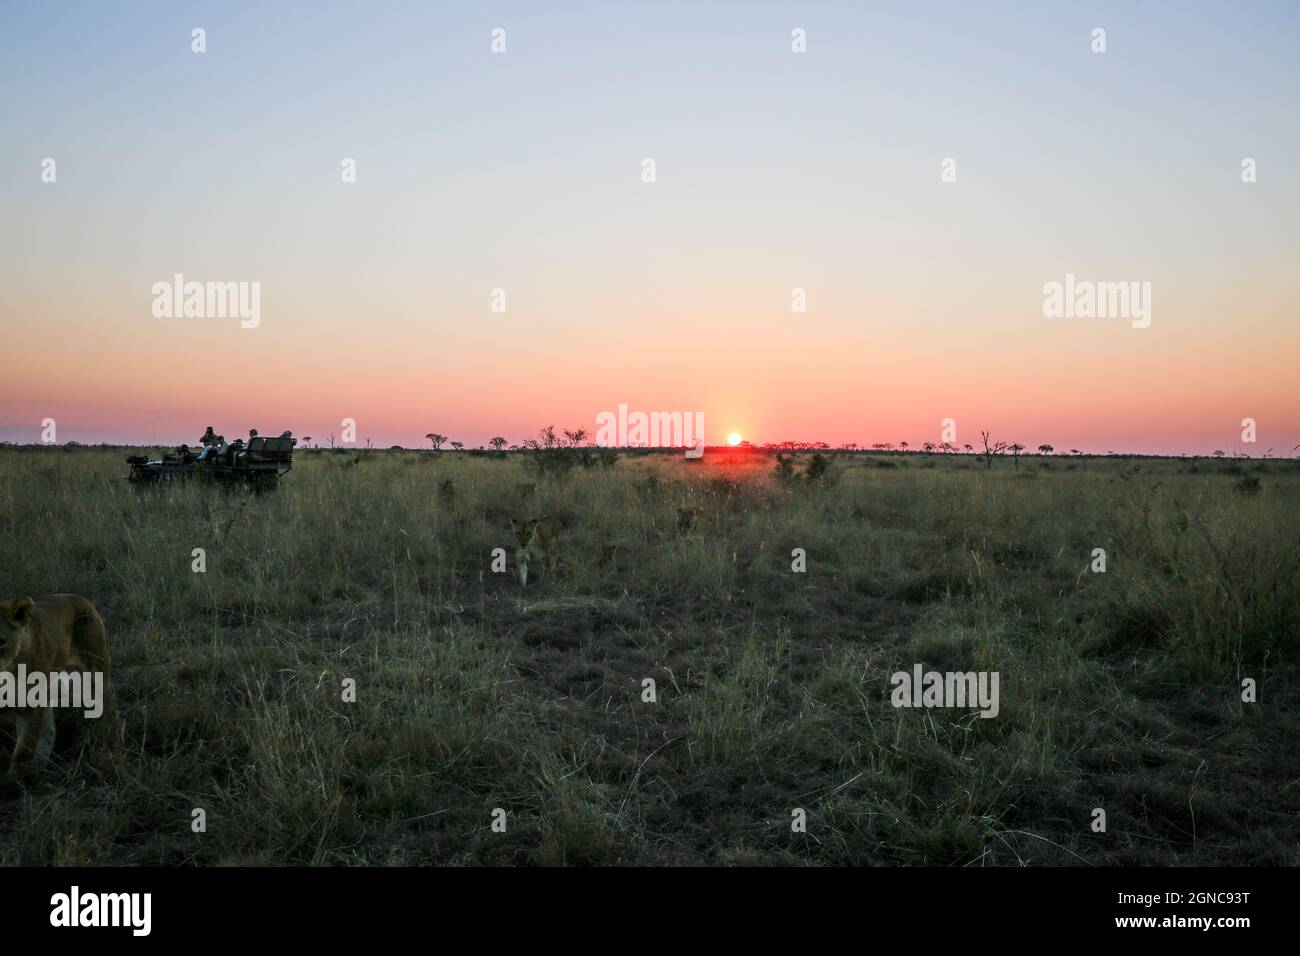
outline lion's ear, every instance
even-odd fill
[[[19,624],[26,624],[30,618],[35,603],[29,596],[8,601],[4,610],[5,617],[10,623]]]

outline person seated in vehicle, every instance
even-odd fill
[[[215,436],[215,442],[206,444],[203,450],[200,454],[198,460],[203,463],[220,461],[225,454],[229,446],[227,444],[223,436]]]
[[[233,466],[237,461],[244,450],[244,440],[236,438],[230,445],[225,448],[226,463]]]
[[[201,445],[205,447],[212,445],[218,444],[220,439],[214,432],[213,426],[209,425],[200,440]]]

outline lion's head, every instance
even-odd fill
[[[34,604],[33,598],[23,597],[0,601],[0,671],[6,671],[10,669],[21,652],[26,640]]]

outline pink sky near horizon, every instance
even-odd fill
[[[595,430],[597,414],[625,403],[634,411],[704,411],[708,443],[721,445],[732,430],[757,443],[790,439],[847,443],[939,441],[942,419],[955,418],[958,442],[979,445],[979,430],[1032,447],[1044,442],[1090,452],[1209,453],[1214,450],[1286,457],[1300,438],[1293,395],[1267,382],[1285,382],[1289,373],[1287,349],[1233,358],[1230,354],[1179,356],[1158,348],[1077,350],[1068,362],[1043,364],[994,345],[967,343],[957,364],[898,349],[861,352],[844,346],[798,360],[755,355],[739,345],[732,359],[714,358],[729,348],[727,335],[694,355],[628,362],[608,361],[599,345],[570,359],[582,372],[566,372],[565,347],[534,352],[532,361],[464,365],[354,343],[345,349],[237,348],[241,336],[257,337],[261,329],[211,334],[188,328],[179,355],[208,355],[208,363],[171,361],[170,345],[132,351],[111,338],[51,366],[17,363],[0,384],[0,439],[38,442],[43,418],[56,419],[59,441],[140,443],[194,441],[208,423],[232,438],[253,426],[266,433],[289,428],[324,444],[345,418],[356,419],[359,444],[420,446],[430,430],[475,447],[500,434],[515,444],[546,424]],[[1253,447],[1240,442],[1241,418],[1258,422],[1258,441]],[[1116,336],[1141,336],[1154,330],[1110,330]],[[17,353],[42,347],[35,339]]]
[[[0,440],[38,441],[43,418],[56,419],[60,441],[143,443],[193,441],[209,423],[232,438],[253,426],[265,433],[290,428],[324,443],[345,417],[356,419],[359,444],[419,446],[431,430],[475,448],[497,434],[517,443],[547,424],[595,431],[596,415],[625,403],[631,410],[704,412],[708,443],[721,445],[733,430],[754,443],[805,440],[832,444],[939,441],[943,418],[956,419],[958,443],[979,444],[979,430],[1032,447],[1164,454],[1226,452],[1290,456],[1300,437],[1295,367],[1300,329],[1278,303],[1296,299],[1300,280],[1279,268],[1267,286],[1180,281],[1175,269],[1153,270],[1152,324],[1143,330],[1120,318],[1044,318],[1040,275],[1064,276],[1037,265],[1017,265],[1002,279],[952,261],[932,288],[927,269],[904,262],[893,275],[857,276],[847,263],[808,284],[808,313],[791,313],[787,284],[753,275],[737,254],[686,251],[660,257],[655,270],[587,286],[575,275],[549,285],[532,275],[509,285],[507,313],[490,312],[490,284],[451,280],[418,302],[407,296],[419,273],[399,278],[394,263],[363,264],[356,283],[314,279],[310,263],[298,262],[293,281],[263,280],[260,325],[242,330],[238,319],[154,318],[149,271],[103,276],[73,262],[43,262],[44,282],[9,289],[7,307],[23,318],[6,324],[10,354],[21,356],[0,379]],[[1240,442],[1241,419],[1257,421],[1258,441],[1253,447]],[[262,274],[256,267],[226,274]]]

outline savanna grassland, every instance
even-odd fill
[[[823,864],[1055,865],[1297,864],[1300,838],[1300,470],[1291,462],[1027,458],[984,466],[966,456],[838,456],[824,480],[778,479],[768,454],[712,455],[696,465],[665,455],[630,456],[557,475],[535,475],[523,454],[300,451],[280,490],[259,496],[196,484],[143,493],[122,480],[125,450],[0,448],[0,596],[77,592],[96,603],[107,625],[125,737],[116,758],[67,718],[50,768],[25,790],[11,784],[0,797],[0,859],[9,864]],[[914,665],[1000,673],[1000,714],[893,708],[889,676]],[[492,569],[493,548],[513,553],[510,517],[556,514],[565,524],[559,573],[519,582]],[[807,810],[807,833],[791,832],[791,809]],[[507,810],[507,832],[491,831],[492,809]],[[1241,701],[1245,677],[1257,681],[1258,702]],[[791,571],[794,548],[806,550],[807,572]],[[1106,833],[1091,830],[1095,807],[1107,811]],[[1106,572],[1091,571],[1094,548],[1106,549]],[[192,571],[193,548],[206,549],[206,572]],[[206,811],[206,832],[192,832],[194,808]],[[643,702],[644,679],[655,680],[657,702]],[[356,702],[341,700],[347,678],[356,681]]]

